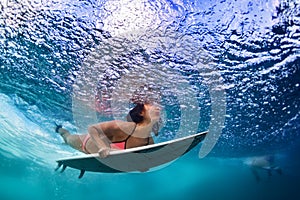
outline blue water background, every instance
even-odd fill
[[[300,121],[300,62],[299,58],[300,14],[300,6],[298,0],[216,1],[201,0],[189,1],[86,1],[82,0],[64,1],[19,1],[1,1],[0,6],[0,166],[0,198],[5,200],[16,199],[174,199],[299,199],[300,167],[299,155],[300,149],[299,127]],[[79,171],[68,168],[64,173],[55,172],[55,159],[80,154],[62,143],[62,139],[53,130],[54,121],[61,123],[73,132],[77,130],[73,119],[72,100],[73,86],[85,60],[90,53],[110,39],[118,38],[135,22],[136,27],[141,26],[139,34],[130,34],[137,41],[133,46],[140,43],[141,49],[133,48],[124,53],[121,46],[115,45],[122,58],[109,66],[116,73],[126,69],[119,66],[139,62],[166,66],[178,71],[180,75],[186,77],[198,97],[200,112],[199,131],[208,129],[210,121],[211,105],[210,95],[201,75],[188,58],[183,56],[185,52],[176,51],[177,45],[155,39],[157,33],[172,41],[167,34],[192,38],[185,48],[198,47],[211,56],[218,72],[221,74],[226,94],[226,112],[224,128],[218,142],[208,156],[199,160],[198,153],[201,146],[162,169],[146,173],[112,174],[86,173],[83,179],[78,179]],[[275,173],[270,177],[264,170],[259,171],[261,181],[257,182],[250,169],[244,161],[250,157],[270,154],[275,156],[275,163],[283,169],[283,175]],[[178,101],[165,101],[169,115],[173,117],[157,141],[172,138],[172,132],[178,129],[179,123],[177,119],[180,114]],[[157,42],[154,46],[144,42],[145,35]],[[125,7],[134,8],[128,10],[132,15],[123,14]]]

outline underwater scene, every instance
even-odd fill
[[[231,200],[276,199],[300,199],[300,19],[300,0],[86,0],[0,0],[0,200],[30,200],[34,199],[57,200],[106,199],[151,200],[155,199],[190,200],[226,199]],[[160,143],[192,135],[200,132],[209,131],[204,140],[190,151],[171,162],[144,172],[103,173],[87,172],[79,179],[80,170],[67,167],[64,172],[55,171],[58,159],[85,155],[65,144],[63,139],[55,130],[56,125],[61,125],[73,134],[86,133],[91,124],[117,119],[123,120],[132,106],[130,99],[137,89],[146,85],[156,88],[161,108],[161,121],[157,135],[153,135],[154,143]]]

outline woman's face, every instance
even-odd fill
[[[155,103],[146,103],[148,104],[144,104],[144,111],[143,115],[146,120],[150,120],[152,122],[157,122],[159,120],[161,112],[161,106],[159,104]]]

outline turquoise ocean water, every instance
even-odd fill
[[[214,1],[204,0],[152,1],[130,0],[123,1],[71,0],[36,0],[11,1],[1,0],[0,8],[0,200],[59,199],[145,199],[192,199],[228,199],[232,200],[249,199],[299,199],[300,171],[299,153],[300,149],[300,59],[300,5],[298,0],[230,0]],[[207,141],[170,164],[146,173],[133,173],[111,174],[86,172],[82,179],[78,179],[79,171],[68,168],[62,173],[54,171],[57,159],[81,154],[63,144],[63,140],[54,131],[54,123],[61,123],[73,133],[85,131],[88,124],[119,117],[126,113],[117,100],[126,98],[136,86],[145,82],[160,86],[162,92],[163,126],[155,142],[160,142],[189,135],[198,131],[209,130],[216,135],[215,144],[205,157],[199,157],[199,151]],[[273,171],[271,177],[264,169],[257,169],[259,180],[255,176],[249,163],[254,157],[268,155],[275,159],[272,165],[283,169],[281,174]],[[116,109],[113,116],[90,110],[95,104],[95,96],[106,93],[115,101],[110,106]]]

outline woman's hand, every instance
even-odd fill
[[[110,148],[108,147],[103,147],[99,149],[98,153],[100,158],[104,158],[108,156],[110,151]]]

